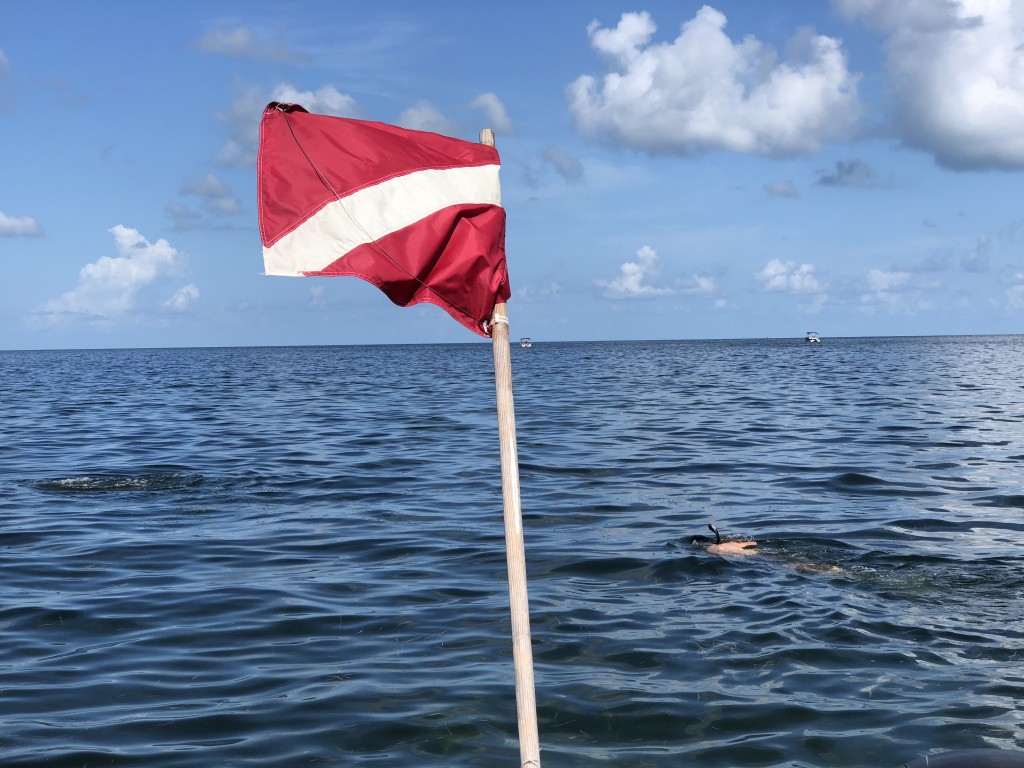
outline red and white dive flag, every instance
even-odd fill
[[[266,275],[308,276],[357,276],[379,287],[394,303],[403,306],[426,302],[437,304],[468,329],[486,337],[493,307],[511,297],[504,246],[505,212],[501,206],[498,153],[493,147],[379,123],[311,114],[301,106],[274,102],[265,107],[261,125],[257,176],[260,231],[264,249]]]

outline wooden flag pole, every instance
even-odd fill
[[[506,304],[500,303],[495,306],[492,317],[491,330],[494,362],[504,507],[504,519],[514,661],[521,768],[541,768],[537,720],[524,543],[521,509],[516,433],[511,370],[510,337]],[[480,142],[489,146],[495,146],[493,129],[481,131]]]
[[[509,334],[505,303],[495,305],[491,329],[495,371],[504,509],[504,518],[513,646],[521,768],[540,768],[539,741],[537,721],[524,544],[521,510],[514,408],[512,388]]]

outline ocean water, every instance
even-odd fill
[[[0,764],[7,766],[481,766],[518,765],[518,755],[491,350],[482,345],[1,352],[0,364]],[[512,351],[542,757],[545,766],[894,766],[925,753],[979,747],[1024,747],[1024,337],[953,337],[680,342],[544,343]],[[759,541],[757,556],[720,558],[690,544],[708,525]]]

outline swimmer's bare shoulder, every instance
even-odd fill
[[[719,544],[708,545],[707,552],[720,555],[733,555],[750,556],[760,554],[756,541],[730,541]]]
[[[757,541],[743,539],[739,537],[724,539],[716,527],[712,524],[708,524],[708,528],[715,534],[714,538],[703,536],[696,536],[690,541],[694,545],[706,549],[708,553],[723,556],[729,555],[740,556],[750,556],[762,554]],[[804,562],[786,562],[784,566],[803,573],[816,574],[840,574],[845,573],[844,568],[834,565]]]
[[[747,556],[759,554],[756,541],[738,539],[724,540],[716,527],[712,524],[708,524],[708,528],[715,534],[714,539],[704,536],[693,537],[691,544],[705,548],[710,554],[723,555],[734,555]]]

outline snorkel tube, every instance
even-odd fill
[[[714,544],[717,545],[721,544],[721,536],[717,528],[713,524],[709,523],[708,527],[715,535],[715,540]]]

